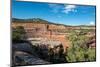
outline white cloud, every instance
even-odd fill
[[[67,14],[70,12],[77,12],[76,8],[75,10],[76,6],[74,5],[65,5],[64,9],[65,10],[61,11]]]
[[[92,21],[88,24],[93,25],[95,25],[95,23],[96,22]]]
[[[62,6],[58,4],[49,4],[48,3],[49,7],[53,10],[51,11],[56,13],[60,11],[61,8],[62,10]]]
[[[48,3],[49,7],[53,10],[51,11],[56,13],[60,12],[68,14],[70,12],[77,12],[76,8],[75,10],[76,6],[74,5],[65,5],[53,4],[49,4]]]
[[[65,5],[65,8],[68,9],[73,9],[77,7],[74,5]]]

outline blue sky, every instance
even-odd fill
[[[95,6],[78,5],[62,4],[45,3],[31,2],[22,2],[13,0],[12,3],[12,17],[15,18],[25,19],[32,18],[40,18],[51,22],[63,24],[70,25],[94,25],[95,23]]]

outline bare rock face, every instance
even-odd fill
[[[32,55],[28,53],[21,51],[16,51],[14,57],[16,58],[14,59],[15,65],[31,65],[44,64],[50,64],[50,62],[45,61],[36,56],[32,54]]]
[[[34,21],[32,22],[14,22],[12,23],[12,27],[15,28],[18,26],[23,26],[26,32],[26,36],[28,39],[31,38],[42,38],[44,41],[45,37],[47,40],[52,40],[61,42],[64,48],[64,53],[66,49],[69,45],[69,40],[65,40],[68,39],[66,37],[66,33],[61,33],[57,31],[61,31],[66,29],[66,27],[62,25],[50,24],[34,23]]]
[[[65,59],[63,52],[64,52],[64,50],[62,45],[59,41],[59,43],[57,42],[56,44],[56,41],[52,42],[53,41],[47,41],[49,42],[41,43],[31,43],[27,42],[21,43],[16,43],[11,46],[13,47],[12,54],[13,60],[12,60],[14,65],[29,65],[33,64],[31,65],[41,64],[45,64],[56,63],[65,62],[64,58]]]
[[[40,58],[39,57],[37,53],[36,54],[35,50],[36,52],[35,47],[31,47],[33,46],[28,43],[24,43],[26,42],[22,43],[19,43],[13,44],[12,48],[13,46],[12,55],[13,60],[12,61],[14,66],[21,65],[30,65],[34,64],[32,65],[41,64],[47,64],[51,63]]]

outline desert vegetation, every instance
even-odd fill
[[[88,42],[92,39],[90,38],[89,37],[85,35],[85,34],[90,31],[86,30],[88,31],[84,30],[80,30],[80,32],[72,31],[69,36],[69,39],[71,43],[70,46],[71,47],[67,49],[66,58],[67,61],[70,62],[74,62],[87,61],[95,61],[96,59],[96,54],[95,56],[96,52],[95,54],[95,48],[93,48],[89,47],[89,46]]]
[[[23,26],[19,26],[17,27],[12,29],[13,33],[12,34],[12,38],[13,42],[17,42],[25,39],[25,31]]]

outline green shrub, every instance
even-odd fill
[[[70,46],[71,44],[70,48],[67,49],[66,58],[66,59],[68,62],[72,62],[85,61],[95,61],[96,57],[95,59],[95,48],[88,48],[87,44],[89,40],[89,38],[83,34],[82,33],[82,32],[85,33],[81,30],[80,32],[72,31],[70,35],[69,34],[69,39],[71,43]]]
[[[24,27],[20,26],[19,26],[15,28],[13,28],[12,35],[12,40],[15,41],[19,41],[24,39],[25,37],[25,32]]]

